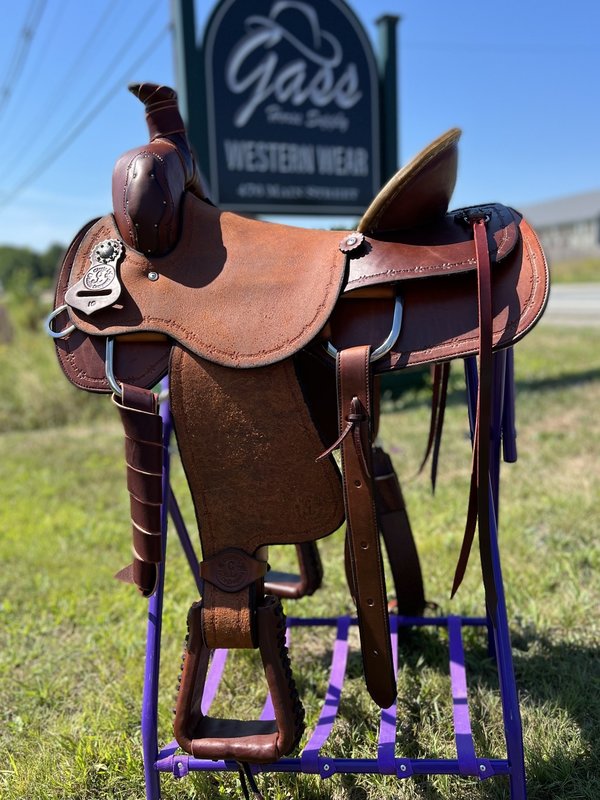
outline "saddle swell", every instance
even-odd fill
[[[298,588],[269,580],[267,544],[294,544],[306,562],[303,587],[313,592],[321,578],[314,543],[346,522],[348,579],[357,608],[367,688],[378,705],[389,707],[395,694],[380,532],[388,551],[400,613],[421,613],[424,599],[419,562],[397,478],[386,454],[372,446],[377,427],[376,376],[384,372],[475,355],[480,359],[480,386],[467,524],[454,587],[460,582],[478,523],[487,606],[495,606],[495,587],[489,556],[488,482],[492,352],[513,344],[533,327],[543,312],[548,296],[548,267],[535,234],[518,213],[497,203],[447,212],[456,177],[458,130],[450,130],[398,173],[372,203],[355,231],[313,231],[249,219],[212,207],[201,186],[172,90],[145,84],[134,91],[146,105],[151,143],[126,154],[117,164],[113,180],[115,212],[85,227],[70,246],[58,279],[53,325],[63,325],[63,333],[52,330],[62,370],[81,389],[122,394],[117,404],[128,429],[127,457],[134,543],[134,578],[144,595],[153,592],[160,557],[155,520],[161,499],[143,476],[157,477],[139,454],[147,449],[156,461],[159,428],[141,417],[154,407],[151,389],[168,371],[174,428],[198,521],[202,550],[203,598],[190,614],[190,638],[175,721],[178,743],[191,754],[248,761],[273,761],[291,751],[301,735],[302,714],[281,635],[283,612],[268,590],[295,597]],[[265,726],[203,717],[200,702],[210,649],[218,647],[259,647],[277,717]],[[341,470],[330,454],[340,448]]]

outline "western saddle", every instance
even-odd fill
[[[303,712],[291,671],[280,598],[313,593],[320,585],[322,570],[316,543],[346,522],[347,575],[358,616],[366,686],[377,704],[388,707],[396,696],[381,542],[389,557],[400,614],[420,614],[425,604],[420,568],[400,489],[389,455],[373,444],[378,424],[378,375],[419,365],[434,365],[438,397],[451,359],[479,356],[479,383],[467,523],[452,592],[460,585],[477,526],[487,605],[494,607],[496,591],[490,557],[488,485],[493,353],[521,339],[542,316],[548,293],[548,267],[535,234],[518,212],[496,203],[447,212],[456,177],[458,129],[447,131],[385,185],[353,231],[309,230],[245,218],[214,207],[203,190],[172,89],[144,83],[130,88],[145,105],[151,141],[119,159],[113,177],[114,213],[87,224],[71,243],[58,276],[55,309],[48,322],[62,369],[73,384],[88,391],[110,393],[124,423],[133,538],[133,563],[119,575],[134,582],[145,597],[154,592],[162,556],[160,516],[163,445],[157,395],[151,388],[168,374],[169,398],[179,450],[196,511],[202,549],[203,598],[189,609],[189,632],[175,717],[175,736],[183,749],[196,757],[272,763],[295,748],[303,731]],[[226,720],[202,715],[201,698],[210,654],[214,648],[259,648],[276,718],[265,721]],[[268,564],[268,545],[284,543],[297,547],[300,577],[278,576]],[[340,467],[332,455],[339,448]]]

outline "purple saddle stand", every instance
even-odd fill
[[[322,751],[331,733],[340,705],[346,673],[349,630],[357,621],[347,616],[336,618],[287,618],[287,644],[293,643],[294,630],[300,627],[325,627],[331,630],[333,641],[328,687],[317,723],[298,757],[286,757],[273,764],[252,766],[252,772],[285,772],[317,774],[326,779],[338,774],[367,774],[394,775],[400,780],[415,775],[447,774],[476,777],[481,780],[501,775],[508,776],[511,800],[526,800],[526,788],[521,723],[514,675],[497,537],[500,459],[502,446],[505,461],[516,461],[514,418],[513,363],[512,349],[495,354],[494,381],[494,401],[495,417],[493,425],[491,469],[490,473],[492,552],[498,599],[494,614],[474,618],[455,616],[413,618],[391,615],[391,629],[395,671],[398,667],[398,635],[402,628],[425,627],[447,627],[450,684],[451,688],[456,757],[451,759],[402,757],[397,755],[396,732],[396,704],[380,711],[377,752],[373,758],[351,758],[322,756]],[[204,760],[181,754],[175,741],[160,748],[158,738],[158,690],[164,575],[164,561],[158,588],[149,601],[142,721],[142,737],[147,800],[160,800],[160,773],[169,773],[176,778],[184,778],[190,771],[237,772],[236,762]],[[489,653],[495,660],[499,682],[506,741],[506,758],[485,758],[477,755],[472,734],[462,630],[474,626],[487,628]],[[196,583],[200,589],[198,561],[170,485],[168,447],[165,447],[164,490],[163,532],[166,544],[167,518],[170,514]],[[203,711],[207,712],[216,693],[227,661],[228,650],[216,650],[213,655],[203,697]],[[472,432],[477,392],[477,370],[474,358],[465,361],[469,418]],[[161,408],[167,446],[172,429],[167,402]],[[273,718],[271,699],[266,696],[261,719]]]

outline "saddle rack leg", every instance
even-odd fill
[[[522,727],[517,688],[515,679],[511,645],[498,542],[499,481],[502,419],[504,415],[503,401],[506,397],[505,380],[512,380],[512,360],[508,358],[505,350],[494,355],[494,378],[495,386],[494,397],[497,401],[493,418],[490,479],[490,512],[491,550],[494,578],[497,594],[497,602],[493,610],[488,610],[488,636],[491,632],[490,653],[495,655],[498,672],[508,761],[510,765],[509,779],[511,800],[527,800]],[[478,387],[477,382],[477,367],[474,359],[466,359],[465,364],[469,418],[472,437]]]
[[[159,753],[158,732],[158,696],[164,587],[166,547],[170,491],[170,460],[168,447],[172,431],[172,426],[168,403],[162,403],[160,409],[163,425],[163,504],[161,512],[162,552],[162,561],[158,568],[158,578],[156,590],[148,602],[147,634],[142,709],[141,730],[146,796],[146,800],[161,800],[160,782],[160,774],[155,765]]]

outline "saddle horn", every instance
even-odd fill
[[[169,87],[150,83],[130,84],[129,89],[144,105],[150,141],[145,145],[128,151],[118,159],[113,172],[112,189],[114,215],[121,236],[128,245],[148,255],[163,255],[170,251],[179,240],[181,209],[184,193],[188,191],[204,200],[206,196],[186,133],[184,123],[178,108],[176,92]]]

